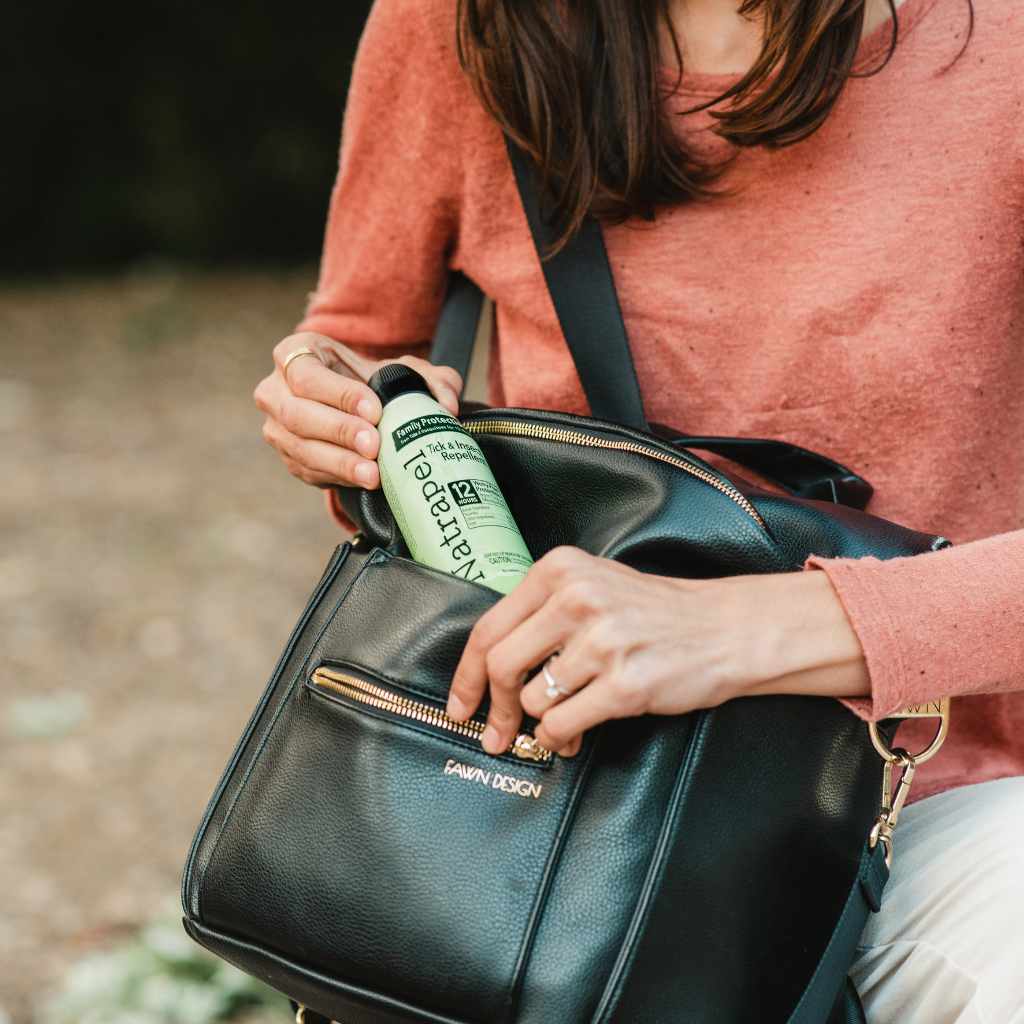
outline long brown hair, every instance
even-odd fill
[[[635,216],[651,219],[659,206],[709,197],[726,163],[704,163],[686,150],[665,110],[659,33],[664,26],[682,76],[681,48],[669,15],[669,0],[458,0],[457,45],[459,60],[482,101],[507,134],[533,156],[539,166],[552,217],[561,232],[555,252],[572,236],[588,213],[612,222]],[[722,110],[712,110],[716,133],[738,146],[786,146],[807,137],[823,123],[850,77],[863,30],[866,0],[741,0],[738,13],[746,17],[762,16],[764,27],[762,50],[754,65],[731,88],[691,112],[731,100]],[[893,19],[889,50],[872,75],[888,63],[898,39],[896,0],[888,0]]]

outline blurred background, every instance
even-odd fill
[[[346,84],[369,0],[231,5],[158,2],[133,7],[114,0],[98,9],[58,1],[7,6],[0,48],[6,82],[0,101],[7,136],[0,203],[0,614],[0,1017],[3,1024],[141,1024],[287,1020],[287,1004],[198,952],[179,926],[178,885],[187,849],[207,799],[323,566],[342,535],[323,510],[322,493],[291,478],[263,440],[251,391],[271,367],[271,348],[298,320],[315,281],[328,195],[334,178]]]

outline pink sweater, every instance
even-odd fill
[[[975,34],[963,58],[946,70],[963,41],[968,19],[966,0],[904,0],[899,13],[900,41],[893,59],[879,75],[851,80],[822,130],[792,148],[743,150],[723,183],[740,188],[733,197],[674,208],[651,223],[610,227],[605,235],[649,417],[697,433],[778,437],[831,455],[865,474],[877,488],[870,512],[953,539],[953,549],[892,561],[809,558],[806,568],[827,572],[864,647],[872,698],[847,702],[864,719],[879,719],[903,704],[954,695],[951,735],[943,752],[919,772],[912,800],[956,785],[1024,773],[1024,74],[1024,5],[1017,0],[987,0],[978,7]],[[498,129],[478,104],[458,67],[452,41],[455,0],[377,0],[362,41],[345,117],[340,169],[331,200],[319,283],[299,328],[332,336],[380,358],[426,351],[450,266],[465,271],[496,301],[498,313],[489,384],[491,404],[588,411],[535,257]],[[688,73],[679,93],[666,99],[677,111],[717,93],[733,76]],[[679,128],[708,151],[728,145],[706,131],[707,113],[680,117]],[[859,66],[873,67],[885,51],[891,26],[885,24],[862,41]],[[340,525],[350,527],[327,490],[328,504]]]

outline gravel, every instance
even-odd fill
[[[262,416],[252,402],[253,387],[271,367],[270,349],[300,317],[315,271],[190,274],[152,268],[112,279],[6,285],[0,288],[0,792],[0,878],[5,879],[0,931],[0,1020],[24,1024],[74,963],[89,953],[113,946],[176,902],[181,869],[202,809],[302,607],[341,533],[324,512],[321,492],[292,479],[260,436]]]

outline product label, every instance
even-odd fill
[[[476,440],[454,417],[440,409],[428,395],[408,394],[388,403],[381,421],[382,449],[379,458],[382,486],[412,556],[417,561],[507,593],[532,565],[532,559],[499,487]]]
[[[450,572],[474,581],[481,581],[485,574],[477,565],[476,555],[458,516],[452,514],[457,504],[449,501],[443,483],[434,478],[434,469],[427,452],[433,446],[426,444],[421,446],[402,463],[403,469],[421,484],[420,492],[437,532],[435,543],[448,552],[451,562],[447,567]]]
[[[482,527],[493,526],[519,532],[500,491],[494,483],[485,479],[462,479],[449,482],[448,488],[462,512],[468,528],[471,530]]]
[[[429,434],[439,432],[460,432],[470,436],[456,419],[450,415],[445,413],[423,415],[404,423],[392,431],[392,438],[397,452],[409,444]]]

